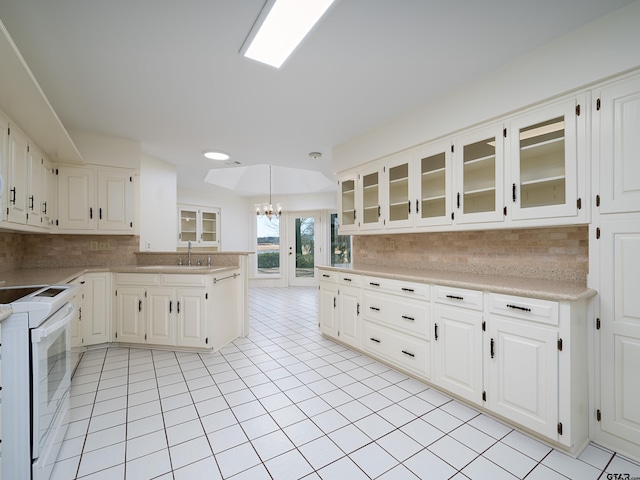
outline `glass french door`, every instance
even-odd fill
[[[320,216],[320,212],[294,212],[290,214],[288,224],[290,235],[288,236],[287,257],[289,272],[289,286],[312,286],[317,284],[315,276],[315,266],[317,261],[316,248],[316,230],[317,232]],[[321,239],[320,234],[317,239]]]

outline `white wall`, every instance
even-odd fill
[[[523,56],[443,97],[440,101],[419,108],[334,148],[332,154],[333,171],[338,172],[420,144],[487,120],[601,80],[621,72],[640,66],[640,0],[635,2],[595,21],[557,40],[547,44]]]
[[[146,242],[150,243],[150,251],[175,251],[177,246],[178,227],[177,220],[177,177],[176,166],[146,154],[142,154],[140,160],[139,195],[140,200],[139,217],[140,251],[147,251]]]

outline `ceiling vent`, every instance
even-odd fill
[[[224,165],[231,166],[237,166],[241,165],[241,162],[234,160],[231,160],[224,162]]]

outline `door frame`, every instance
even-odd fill
[[[324,255],[327,250],[326,245],[326,222],[327,213],[323,210],[305,210],[299,211],[286,212],[286,250],[282,253],[285,259],[288,283],[288,286],[317,286],[318,284],[315,266],[319,264],[325,264]],[[296,272],[295,241],[296,243],[295,220],[298,218],[314,218],[314,265],[312,277],[297,277]]]

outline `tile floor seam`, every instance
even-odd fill
[[[552,448],[539,460],[530,456],[536,447],[516,437],[505,439],[516,430],[434,388],[348,347],[323,337],[317,325],[317,291],[310,289],[250,289],[249,313],[251,330],[248,337],[238,339],[214,353],[181,352],[109,344],[100,355],[89,349],[73,374],[83,379],[78,385],[90,385],[95,381],[95,387],[78,387],[78,392],[90,391],[93,400],[90,410],[81,406],[85,399],[78,399],[78,415],[88,415],[86,428],[75,433],[73,438],[84,436],[73,478],[78,478],[90,434],[102,431],[90,432],[97,406],[103,411],[117,406],[119,383],[126,362],[125,392],[124,451],[122,469],[125,474],[130,463],[157,452],[130,459],[126,446],[137,437],[128,438],[132,422],[152,418],[148,416],[132,419],[130,408],[157,401],[170,471],[160,476],[174,477],[180,469],[190,467],[202,461],[183,457],[187,463],[175,464],[170,445],[170,428],[197,420],[202,432],[193,439],[180,441],[173,446],[198,439],[207,449],[199,453],[213,457],[219,476],[225,478],[210,435],[227,427],[206,432],[205,417],[226,411],[246,440],[221,452],[243,446],[254,454],[257,465],[234,471],[236,476],[259,467],[272,478],[282,466],[273,459],[289,460],[299,458],[310,469],[309,475],[323,476],[323,470],[337,463],[342,469],[354,465],[366,478],[372,478],[366,471],[375,471],[376,478],[397,469],[420,476],[415,468],[426,452],[457,475],[480,458],[511,474],[507,468],[484,455],[498,443],[531,460],[534,466],[523,477],[530,477],[541,465],[562,476],[556,469],[542,463],[552,452],[563,453]],[[472,455],[472,460],[457,468],[428,448],[446,438],[464,447],[463,460]],[[290,444],[273,457],[263,459],[257,447],[259,440],[277,432]],[[591,453],[578,461],[577,468],[604,473],[618,455],[601,449],[609,457],[605,467],[596,466],[601,455]],[[384,452],[386,456],[378,471],[356,461],[359,450]],[[354,439],[358,447],[350,451],[349,441],[339,443],[332,434],[348,427],[357,429],[344,432],[360,432],[366,444]],[[404,439],[419,450],[401,461],[394,455],[393,442]],[[331,446],[327,458],[337,457],[325,465],[304,446],[314,443]],[[418,420],[432,430],[415,438],[402,429]],[[227,408],[213,412],[197,404],[219,397]],[[193,413],[174,412],[177,423],[167,427],[168,412],[191,406]],[[466,426],[486,437],[463,438],[464,432],[454,436],[456,431]],[[555,453],[554,464],[570,472],[573,465]],[[181,399],[166,404],[165,399],[188,393],[190,404],[180,407]],[[297,439],[296,429],[303,433],[311,424],[321,436],[309,432]],[[388,427],[364,427],[378,418]],[[90,377],[98,361],[100,366],[97,382]],[[180,381],[176,384],[171,377],[174,367],[180,372]],[[275,413],[293,406],[299,414],[287,420],[292,411]],[[114,467],[110,466],[87,475],[92,476]],[[206,421],[210,427],[222,417]],[[286,309],[295,304],[297,313]],[[415,424],[413,432],[420,431],[420,424]],[[210,386],[216,390],[197,392]],[[143,431],[153,427],[140,424]],[[350,404],[351,410],[339,407]]]

